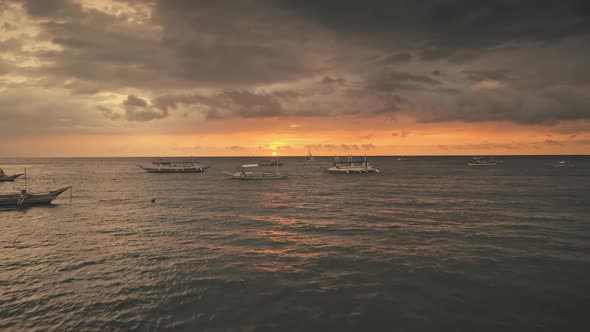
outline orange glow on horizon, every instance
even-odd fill
[[[283,156],[304,156],[310,151],[317,156],[349,155],[445,155],[585,154],[590,154],[590,133],[584,129],[572,134],[579,122],[565,123],[553,126],[538,126],[503,123],[468,124],[462,123],[428,124],[406,123],[402,126],[392,125],[371,129],[372,124],[358,125],[359,129],[353,131],[347,128],[298,130],[284,129],[270,129],[239,131],[228,133],[205,132],[197,134],[181,134],[165,133],[150,135],[80,135],[4,137],[0,150],[0,157],[42,157],[77,156],[81,157],[134,156],[264,156],[279,154]]]

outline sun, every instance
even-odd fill
[[[275,151],[273,151],[272,154],[272,156],[277,156],[277,152]]]

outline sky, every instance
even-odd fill
[[[445,155],[590,154],[590,2],[585,0],[506,0],[484,1],[462,0],[334,0],[312,1],[290,0],[202,0],[0,0],[0,157],[105,156],[260,156],[276,151],[280,155],[364,155]]]

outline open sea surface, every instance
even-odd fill
[[[412,157],[404,163],[393,157],[373,157],[368,160],[380,167],[381,174],[333,175],[320,171],[332,158],[307,162],[302,158],[283,158],[282,172],[294,174],[286,181],[241,181],[228,179],[221,171],[236,172],[241,162],[255,162],[259,158],[198,158],[203,165],[215,164],[201,174],[147,174],[134,164],[150,164],[147,158],[0,159],[0,168],[11,174],[27,168],[30,191],[41,191],[73,185],[73,196],[67,191],[50,206],[0,211],[0,330],[77,331],[158,330],[220,331],[588,331],[590,321],[590,157],[502,157],[503,164],[495,167],[467,167],[468,157]],[[0,184],[0,193],[17,191],[24,181]],[[552,168],[552,164],[564,159],[574,162],[576,167]]]

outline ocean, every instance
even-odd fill
[[[254,162],[261,158],[197,158],[203,165],[214,165],[201,174],[148,174],[134,164],[149,165],[150,158],[54,158],[0,159],[0,167],[11,173],[27,168],[29,191],[41,191],[73,185],[73,193],[66,192],[50,206],[0,211],[0,329],[51,331],[391,331],[584,331],[590,323],[590,157],[510,156],[494,167],[467,167],[468,157],[410,157],[410,161],[398,161],[393,157],[368,157],[381,170],[381,174],[335,175],[321,172],[333,159],[326,157],[307,163],[304,157],[284,157],[281,172],[293,174],[287,181],[241,181],[228,179],[221,171],[236,172],[241,162]],[[19,191],[24,181],[0,184],[0,193]],[[571,160],[576,167],[553,167],[557,160]]]

